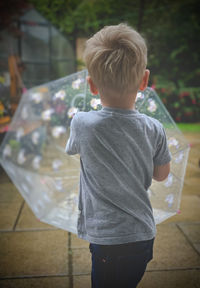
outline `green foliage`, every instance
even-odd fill
[[[150,20],[151,27],[152,28],[144,27],[147,37],[149,45],[149,66],[151,69],[152,75],[161,75],[169,81],[173,81],[179,88],[179,81],[184,82],[184,86],[199,86],[199,80],[200,72],[199,70],[200,56],[198,52],[200,48],[200,26],[199,17],[197,12],[200,7],[198,2],[194,0],[192,1],[179,1],[171,2],[170,0],[162,2],[166,4],[165,9],[158,8],[153,12],[149,10],[149,15],[150,19],[154,16],[156,19],[156,24]],[[153,77],[151,79],[153,82]]]
[[[62,31],[67,34],[70,39],[74,40],[78,37],[89,37],[105,25],[111,25],[126,22],[140,31],[147,41],[149,53],[148,58],[148,67],[151,71],[150,80],[150,84],[156,84],[157,89],[166,89],[167,93],[163,93],[159,90],[163,99],[166,99],[167,106],[176,121],[197,121],[199,118],[199,107],[197,104],[199,100],[200,58],[200,23],[199,19],[200,3],[198,0],[165,0],[161,1],[155,0],[150,1],[140,0],[41,0],[29,0],[41,13]],[[188,92],[190,96],[179,97],[182,92]]]
[[[67,33],[71,38],[79,36],[88,36],[95,32],[101,28],[106,25],[117,24],[123,21],[128,21],[128,19],[137,19],[137,11],[138,1],[124,0],[126,1],[116,0],[59,0],[28,0],[44,16],[55,25],[63,32]],[[129,12],[131,7],[132,13]]]
[[[161,78],[156,87],[156,91],[167,108],[173,118],[176,122],[200,122],[200,87],[187,87],[181,86],[177,88],[175,84],[172,82],[162,81]]]
[[[40,12],[63,32],[67,34],[70,39],[73,40],[80,36],[89,37],[90,35],[106,25],[117,24],[121,22],[127,22],[137,29],[140,26],[142,33],[147,40],[149,51],[149,61],[148,65],[151,70],[151,81],[153,82],[154,75],[162,75],[166,80],[173,81],[178,88],[178,82],[181,78],[185,86],[199,86],[200,66],[199,68],[200,58],[200,24],[198,11],[200,10],[200,5],[198,0],[168,0],[160,1],[154,0],[150,1],[140,0],[49,0],[29,0]]]

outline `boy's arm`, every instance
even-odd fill
[[[157,181],[162,181],[166,179],[169,174],[170,170],[170,162],[164,165],[156,166],[154,166],[153,176],[153,179]]]
[[[163,126],[161,126],[161,128],[159,138],[159,143],[157,144],[157,148],[153,159],[154,163],[153,179],[157,181],[162,181],[166,179],[170,172],[170,167],[171,155],[168,148],[166,135]]]
[[[71,121],[70,130],[70,135],[68,140],[66,146],[65,150],[67,154],[71,155],[78,154],[79,152],[79,143],[77,135],[78,135],[78,126],[76,122],[77,122],[76,117],[77,119],[76,114]]]

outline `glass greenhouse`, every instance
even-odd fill
[[[20,17],[17,23],[15,24],[19,34],[18,33],[19,38],[9,34],[8,31],[1,31],[0,36],[0,76],[5,77],[9,70],[8,63],[8,59],[10,55],[16,55],[20,60],[23,66],[23,70],[21,76],[24,86],[28,88],[47,82],[51,81],[75,72],[75,52],[71,44],[65,36],[61,33],[49,22],[34,9],[32,9],[27,11],[24,15]]]

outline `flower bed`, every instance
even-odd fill
[[[152,88],[154,88],[171,115],[173,119],[177,122],[192,123],[196,122],[200,122],[200,87],[182,87],[178,88],[174,86],[171,82],[167,85],[157,85]]]

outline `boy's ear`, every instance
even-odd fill
[[[88,83],[90,87],[90,90],[93,95],[97,95],[98,94],[98,90],[91,78],[89,75],[87,78]]]
[[[148,83],[150,72],[148,69],[146,69],[142,80],[140,85],[139,88],[140,91],[143,91],[147,88],[148,84]]]

